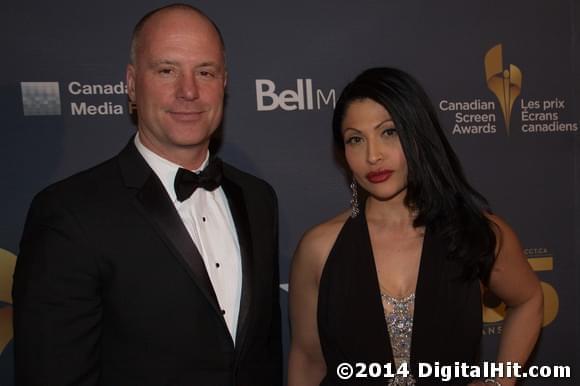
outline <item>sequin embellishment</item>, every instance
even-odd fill
[[[385,313],[385,317],[388,329],[395,365],[393,372],[396,374],[403,362],[407,365],[406,369],[410,371],[410,365],[409,367],[413,319],[415,294],[413,293],[406,297],[402,298],[396,298],[382,292],[381,297]],[[400,374],[389,380],[388,386],[411,386],[416,385],[416,380],[413,375],[409,373],[406,377]]]

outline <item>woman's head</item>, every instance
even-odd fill
[[[400,70],[391,68],[372,68],[363,72],[345,87],[336,105],[333,120],[333,134],[337,147],[343,154],[350,171],[362,187],[375,199],[386,200],[399,197],[415,215],[414,226],[432,226],[446,242],[449,256],[464,262],[465,276],[472,277],[478,275],[483,278],[487,277],[493,260],[495,244],[495,236],[484,212],[489,210],[485,198],[468,184],[457,157],[446,138],[431,102],[421,85],[410,75]]]
[[[341,127],[342,143],[346,162],[354,178],[367,193],[378,200],[404,200],[407,186],[407,166],[396,126],[389,112],[380,104],[369,98],[353,100],[346,108],[342,121]]]
[[[343,150],[349,168],[353,171],[349,160],[350,146],[347,142],[349,129],[344,125],[360,107],[364,105],[363,101],[371,101],[381,106],[389,117],[396,132],[406,163],[406,188],[405,203],[408,207],[418,211],[420,222],[428,220],[441,211],[445,212],[449,210],[455,195],[466,189],[472,191],[466,181],[456,156],[451,148],[439,123],[434,109],[427,94],[418,82],[410,75],[400,70],[392,68],[372,68],[363,72],[347,85],[338,99],[333,118],[333,134],[337,147]],[[358,182],[361,178],[355,174]],[[362,182],[364,188],[369,185]]]

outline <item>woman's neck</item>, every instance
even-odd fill
[[[375,199],[372,196],[367,199],[365,210],[365,214],[368,222],[374,224],[384,227],[401,230],[414,228],[413,224],[416,214],[405,205],[403,198],[399,198],[399,197],[384,201]]]

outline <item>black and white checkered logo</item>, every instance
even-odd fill
[[[59,115],[61,114],[61,108],[59,86],[59,82],[21,82],[22,99],[24,116],[36,116]]]

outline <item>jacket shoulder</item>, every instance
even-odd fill
[[[264,180],[249,173],[241,170],[234,166],[228,163],[223,162],[223,169],[224,177],[239,185],[245,190],[251,190],[256,192],[260,192],[273,196],[276,200],[276,194],[273,188],[269,183]]]
[[[50,197],[71,204],[80,201],[86,201],[103,194],[113,186],[121,186],[122,179],[117,160],[118,156],[115,156],[94,166],[76,173],[70,176],[51,184],[36,194],[34,201],[44,201]]]

